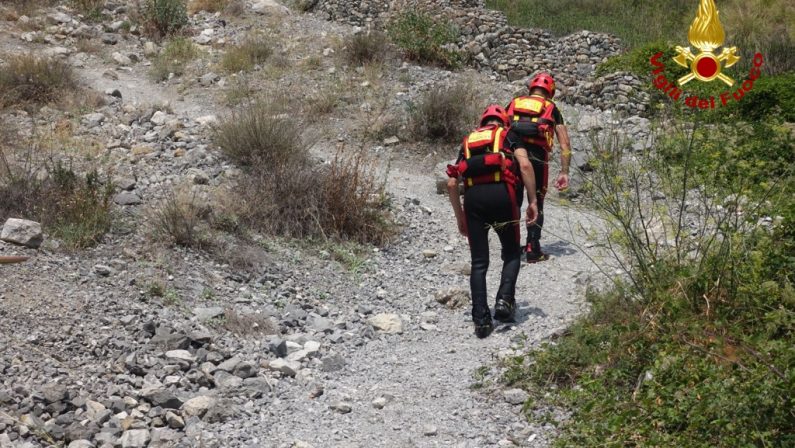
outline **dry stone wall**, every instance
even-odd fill
[[[640,88],[641,82],[631,74],[621,73],[595,79],[595,66],[621,51],[621,40],[608,34],[585,31],[581,31],[562,37],[556,37],[541,29],[528,29],[511,26],[502,12],[484,8],[481,0],[318,0],[313,10],[327,19],[374,29],[381,29],[391,17],[407,10],[426,10],[446,17],[458,26],[461,35],[454,48],[461,52],[468,64],[505,81],[521,80],[541,71],[551,72],[558,82],[559,94],[557,98],[573,104],[589,105],[601,109],[612,109],[625,111],[631,114],[644,115],[647,109],[648,96]]]

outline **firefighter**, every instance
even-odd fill
[[[527,222],[534,222],[537,216],[535,183],[532,166],[525,149],[519,148],[512,154],[507,146],[506,135],[507,116],[504,108],[497,105],[490,105],[481,116],[480,125],[464,139],[456,164],[447,166],[449,196],[460,233],[468,237],[471,257],[470,285],[472,300],[472,316],[475,327],[475,334],[480,338],[487,337],[493,329],[492,318],[487,299],[486,278],[489,260],[488,230],[493,229],[500,239],[503,264],[500,285],[496,294],[494,318],[498,320],[509,321],[513,319],[515,311],[515,287],[521,263],[520,213],[514,188],[519,184],[514,166],[518,163],[520,175],[528,194]],[[464,205],[462,209],[459,196],[459,181],[464,183]]]
[[[557,136],[561,149],[561,169],[554,186],[561,192],[569,187],[569,169],[571,157],[570,139],[562,116],[555,104],[551,101],[555,94],[555,82],[548,73],[541,73],[528,80],[528,95],[518,97],[513,99],[507,108],[510,130],[507,137],[509,146],[514,152],[518,148],[525,149],[530,158],[536,181],[536,191],[538,214],[536,222],[527,224],[527,240],[524,249],[528,264],[548,260],[550,256],[542,251],[540,241],[544,218],[543,205],[548,186],[549,166],[549,157],[553,147],[554,136]]]

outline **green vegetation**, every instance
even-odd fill
[[[795,189],[795,148],[791,127],[771,119],[751,125],[669,128],[656,151],[631,164],[622,161],[621,145],[597,145],[593,172],[587,179],[585,191],[590,203],[605,216],[609,227],[602,239],[609,250],[620,251],[617,260],[625,263],[626,277],[604,292],[590,291],[591,312],[573,325],[559,340],[529,354],[531,363],[520,357],[512,363],[504,380],[527,388],[532,396],[526,407],[531,411],[550,403],[572,409],[572,418],[564,426],[557,446],[677,446],[688,447],[793,446],[795,442],[795,369],[795,352],[791,346],[795,330]],[[662,192],[667,199],[643,206],[651,192]]]
[[[516,1],[504,0],[486,0],[487,6],[504,11],[510,23],[518,26],[543,28],[559,35],[585,30],[604,32],[616,35],[630,48],[637,48],[658,41],[671,42],[675,45],[687,45],[687,31],[696,13],[698,2],[691,0],[670,0],[648,1],[622,0],[560,0],[553,5],[539,0]],[[768,69],[771,74],[781,73],[795,69],[795,59],[792,55],[795,48],[795,6],[789,0],[728,0],[718,5],[722,22],[726,31],[726,44],[738,47],[744,60],[750,60],[757,51],[763,53],[768,59]]]
[[[72,0],[72,4],[74,5],[76,9],[89,18],[94,19],[99,19],[101,15],[102,10],[104,6],[105,0]]]
[[[221,62],[222,68],[228,73],[234,73],[252,70],[256,65],[264,63],[267,59],[273,53],[267,39],[263,36],[256,36],[248,38],[240,44],[229,49],[223,56]]]
[[[201,54],[199,49],[188,39],[183,37],[176,37],[167,42],[163,50],[152,63],[151,73],[154,78],[161,81],[168,79],[172,73],[176,76],[180,76],[184,74],[185,68],[189,62],[195,59]]]
[[[83,175],[77,174],[72,167],[59,161],[37,161],[32,151],[15,158],[0,149],[0,217],[23,217],[41,222],[46,232],[61,241],[64,249],[71,250],[85,248],[95,245],[111,227],[112,219],[110,200],[113,192],[111,183],[103,182],[95,170]]]
[[[387,33],[394,43],[402,49],[406,58],[417,61],[421,63],[453,68],[460,64],[460,55],[444,47],[455,42],[459,33],[457,28],[450,22],[442,18],[433,16],[426,12],[408,11],[397,16],[388,26]]]
[[[185,0],[143,0],[143,4],[139,6],[140,21],[144,31],[148,35],[158,39],[161,39],[181,31],[189,22]]]

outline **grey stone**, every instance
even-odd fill
[[[344,414],[350,413],[352,411],[352,407],[349,403],[340,401],[333,403],[330,407],[331,409],[337,412]]]
[[[119,52],[116,52],[112,53],[111,58],[118,64],[124,66],[130,65],[132,62],[131,58]]]
[[[144,429],[132,429],[124,432],[120,440],[122,448],[145,448],[148,444],[150,440],[150,434],[148,430]]]
[[[70,444],[66,447],[68,448],[94,448],[94,444],[90,441],[88,440],[82,439],[80,440],[75,440],[69,443]],[[1,444],[0,444],[1,447],[3,445]]]
[[[119,205],[138,205],[142,203],[141,198],[136,194],[128,191],[124,191],[117,194],[114,198],[114,202]]]
[[[505,400],[507,402],[514,405],[520,405],[526,402],[529,396],[524,390],[516,388],[512,389],[508,389],[503,392],[503,397]]]
[[[220,370],[232,373],[238,365],[243,361],[239,356],[235,356],[217,365],[217,370]]]
[[[0,240],[33,248],[38,248],[43,241],[43,236],[41,226],[38,222],[23,219],[9,218],[5,223],[0,234]]]
[[[174,409],[179,409],[183,404],[181,400],[175,396],[173,392],[163,388],[151,388],[143,391],[141,396],[153,405],[163,408]]]
[[[184,361],[191,363],[196,362],[196,357],[187,350],[170,350],[165,353],[166,358]]]
[[[104,114],[100,113],[88,113],[90,114],[83,115],[81,120],[84,125],[90,128],[96,127],[100,125],[104,122],[106,118]]]
[[[104,44],[111,45],[116,45],[118,42],[118,37],[116,34],[110,33],[104,33],[102,36],[102,41]]]
[[[219,307],[197,307],[193,309],[193,313],[199,321],[207,321],[214,318],[218,317],[222,317],[225,313],[223,308]]]
[[[94,266],[94,272],[101,276],[105,277],[109,276],[113,273],[113,269],[110,267],[106,265],[99,264]]]
[[[205,87],[210,86],[220,79],[220,78],[217,74],[210,72],[200,77],[199,80],[200,84]]]
[[[202,417],[215,403],[215,399],[209,396],[202,395],[190,399],[185,402],[182,407],[182,410],[185,416],[189,417],[193,416]]]
[[[233,372],[237,376],[244,379],[249,378],[256,376],[257,372],[257,368],[252,363],[246,362],[242,362],[236,366]]]
[[[397,314],[389,313],[380,313],[368,319],[368,321],[375,329],[388,334],[398,334],[403,332],[403,324],[401,319]]]
[[[290,376],[295,376],[300,369],[301,368],[300,363],[279,358],[269,362],[268,367],[272,370],[278,371],[285,375]]]
[[[184,419],[175,413],[171,411],[167,411],[165,415],[166,421],[170,428],[177,429],[184,428],[185,424]]]
[[[156,125],[161,125],[165,124],[168,120],[169,118],[167,114],[161,111],[156,111],[152,116],[150,119],[150,122]]]
[[[241,378],[234,375],[230,373],[225,371],[219,370],[214,373],[214,380],[216,385],[221,388],[226,389],[233,389],[237,388],[241,386],[243,381]]]

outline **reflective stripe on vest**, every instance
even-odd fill
[[[491,145],[491,152],[496,153],[501,153],[501,144],[503,139],[503,135],[505,131],[502,127],[496,127],[498,128],[472,132],[464,141],[464,152],[465,160],[470,159],[471,155],[470,146],[477,147]],[[502,181],[500,171],[496,171],[493,178],[495,183]],[[470,177],[466,178],[467,186],[474,186],[474,179]]]

